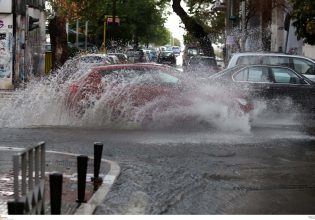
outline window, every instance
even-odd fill
[[[240,81],[257,82],[270,82],[268,75],[268,69],[263,67],[249,67],[251,68],[246,68],[235,75],[233,77],[235,81]]]
[[[311,62],[307,60],[305,60],[298,58],[293,58],[293,63],[294,69],[298,72],[302,74],[310,74],[315,75],[315,64],[314,64]]]
[[[296,84],[305,84],[304,80],[299,78],[295,73],[288,69],[282,68],[273,67],[275,68],[272,68],[272,73],[274,77],[275,81],[275,83],[279,83]]]
[[[264,64],[275,65],[281,65],[290,67],[290,59],[289,57],[277,56],[264,56],[262,60],[263,65]]]
[[[248,64],[260,64],[260,61],[261,57],[259,56],[241,56],[237,61],[237,65]]]
[[[198,50],[196,49],[188,49],[187,52],[188,55],[198,55]]]

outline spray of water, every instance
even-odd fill
[[[203,83],[196,78],[182,77],[181,78],[186,87],[198,85],[194,92],[185,92],[163,96],[138,104],[135,103],[131,90],[138,81],[126,81],[105,80],[106,87],[102,93],[81,101],[80,106],[80,112],[68,108],[67,103],[67,95],[69,91],[69,87],[91,67],[87,66],[78,68],[74,68],[74,62],[69,61],[63,67],[46,77],[33,79],[28,82],[26,87],[15,91],[11,98],[7,100],[1,100],[0,113],[0,127],[22,128],[29,127],[58,126],[119,128],[119,129],[148,128],[161,129],[170,127],[173,128],[212,128],[225,131],[235,131],[250,132],[249,115],[243,114],[236,105],[232,106],[227,94],[225,94],[226,89]],[[215,97],[221,97],[219,100]]]

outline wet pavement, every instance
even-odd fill
[[[93,214],[96,206],[102,202],[120,172],[120,168],[116,162],[103,159],[101,160],[99,177],[103,180],[96,191],[94,191],[94,185],[92,178],[94,175],[94,157],[89,157],[88,161],[85,194],[86,203],[81,203],[77,202],[78,196],[77,158],[79,154],[72,154],[64,152],[50,151],[46,151],[45,183],[45,214],[51,214],[50,205],[50,196],[49,175],[55,173],[61,173],[63,177],[62,190],[62,199],[61,214]],[[2,147],[0,145],[0,164],[1,168],[0,175],[0,214],[7,214],[7,201],[14,201],[13,176],[13,163],[12,159],[13,155],[18,153],[23,148]]]
[[[246,120],[231,120],[223,117],[223,121],[212,126],[196,123],[172,124],[172,126],[153,129],[142,129],[126,127],[115,129],[111,127],[97,127],[98,122],[102,122],[103,114],[93,112],[78,125],[66,120],[54,109],[55,103],[48,105],[40,111],[36,108],[36,112],[41,116],[25,114],[34,111],[33,106],[42,106],[53,102],[50,98],[47,102],[24,102],[27,107],[15,111],[20,105],[7,108],[2,121],[3,127],[0,128],[0,145],[11,147],[28,146],[40,141],[45,141],[49,150],[76,154],[93,155],[92,143],[96,141],[104,143],[104,158],[119,163],[122,172],[116,180],[110,170],[105,176],[108,187],[92,195],[90,190],[85,194],[89,199],[87,205],[83,204],[77,209],[75,186],[70,180],[75,178],[72,160],[68,158],[48,160],[49,173],[59,169],[64,170],[67,181],[66,187],[71,193],[73,199],[64,198],[65,204],[63,213],[72,213],[75,206],[76,213],[111,214],[298,214],[314,214],[315,192],[315,136],[314,123],[309,120],[306,127],[299,121],[287,117],[281,118],[277,117],[264,119],[260,123],[248,124]],[[0,161],[8,159],[0,157]],[[210,117],[205,109],[205,115]],[[44,93],[43,97],[50,97]],[[180,110],[178,114],[185,113]],[[91,209],[95,212],[85,211]],[[94,196],[98,198],[93,201]]]

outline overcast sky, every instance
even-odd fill
[[[181,44],[183,44],[183,35],[185,34],[185,30],[179,26],[184,26],[181,22],[180,18],[174,13],[171,7],[170,6],[169,10],[171,13],[171,14],[168,18],[165,24],[165,27],[169,29],[172,32],[173,36],[174,37],[180,40]],[[185,3],[183,2],[182,1],[181,5],[187,12],[187,8]]]

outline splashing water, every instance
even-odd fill
[[[85,68],[75,69],[73,62],[67,62],[64,66],[55,72],[48,76],[40,79],[33,79],[28,82],[26,88],[20,89],[15,91],[10,99],[5,100],[1,100],[0,113],[0,127],[19,128],[53,126],[91,127],[120,128],[118,129],[149,128],[159,129],[168,128],[205,128],[209,127],[225,131],[235,131],[250,132],[249,115],[239,114],[239,109],[231,109],[225,102],[214,100],[209,100],[209,96],[215,97],[218,96],[224,97],[224,88],[220,88],[204,84],[200,85],[196,91],[192,94],[182,94],[181,97],[173,96],[162,96],[149,101],[141,105],[134,105],[130,90],[132,87],[130,83],[118,83],[114,81],[107,85],[103,93],[97,97],[90,96],[83,114],[79,117],[67,108],[66,101],[69,86],[85,72],[89,70],[89,65]],[[199,82],[195,78],[187,78],[184,83],[192,85]],[[182,103],[183,96],[187,103]],[[171,107],[168,103],[172,103]]]

